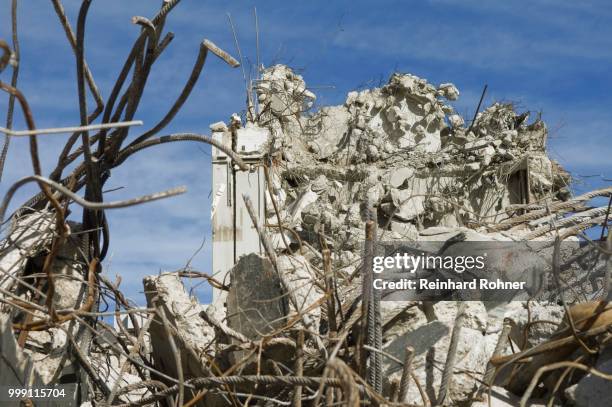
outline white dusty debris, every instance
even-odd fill
[[[168,332],[172,332],[176,347],[180,349],[182,366],[185,375],[195,377],[203,376],[206,372],[202,369],[205,352],[214,338],[214,330],[199,317],[200,313],[206,310],[198,301],[187,293],[180,278],[175,274],[162,274],[158,276],[146,277],[143,282],[148,307],[159,309],[159,316],[153,320],[149,329],[151,337],[152,352],[157,365],[162,366],[169,370],[176,369],[171,342]]]
[[[505,209],[518,205],[568,198],[569,175],[547,157],[545,149],[546,127],[540,119],[528,124],[526,116],[517,114],[511,104],[495,104],[481,113],[470,127],[466,128],[463,120],[445,100],[455,100],[459,93],[452,84],[432,85],[425,80],[409,74],[394,74],[385,87],[349,93],[345,105],[328,107],[312,112],[302,109],[313,96],[305,93],[303,80],[286,67],[275,66],[263,72],[261,84],[255,88],[259,96],[267,101],[273,88],[277,98],[290,101],[284,105],[301,107],[290,109],[291,114],[278,117],[264,105],[258,121],[250,125],[265,127],[270,131],[269,154],[273,163],[270,173],[274,196],[266,195],[269,218],[275,219],[271,197],[275,200],[282,222],[287,222],[304,236],[323,232],[332,237],[335,250],[354,250],[363,233],[363,204],[375,205],[388,220],[386,228],[391,236],[416,238],[415,231],[435,226],[479,228],[483,225],[502,221],[513,215]]]
[[[12,335],[8,324],[29,324],[38,319],[46,319],[49,315],[39,310],[27,312],[15,312],[10,319],[1,314],[3,329],[2,337],[5,344],[1,349],[3,358],[9,356],[19,362],[14,364],[5,359],[3,363],[8,363],[2,374],[1,383],[27,384],[41,386],[51,385],[60,379],[67,384],[67,391],[71,392],[70,399],[75,401],[78,397],[80,376],[80,366],[66,354],[72,345],[68,340],[68,334],[74,338],[75,344],[87,353],[89,348],[89,335],[81,330],[75,325],[59,328],[51,326],[45,330],[23,331],[13,339],[5,336]],[[28,301],[37,300],[39,294],[28,289],[28,281],[35,281],[31,275],[42,269],[47,252],[56,231],[55,217],[52,211],[43,210],[39,212],[32,212],[14,220],[0,250],[0,286],[5,290],[13,292],[13,301],[21,299]],[[88,312],[92,305],[88,300],[88,283],[85,279],[87,267],[81,255],[83,242],[79,233],[81,229],[80,224],[68,223],[68,236],[65,243],[57,253],[58,257],[50,268],[55,284],[52,301],[56,309],[79,309]]]
[[[530,121],[530,112],[518,113],[510,103],[495,103],[478,114],[472,124],[458,114],[451,105],[461,94],[451,82],[434,86],[426,80],[409,74],[394,73],[384,87],[350,92],[343,105],[310,109],[317,97],[308,90],[303,78],[285,66],[277,65],[264,70],[255,88],[260,110],[257,116],[247,116],[248,126],[266,128],[270,135],[267,144],[268,183],[264,198],[266,233],[272,237],[280,273],[286,273],[287,260],[302,263],[305,285],[325,288],[325,260],[321,253],[328,248],[336,279],[337,312],[347,311],[360,302],[360,252],[370,208],[377,208],[378,239],[389,241],[447,242],[461,234],[466,242],[510,242],[518,240],[547,239],[558,229],[569,238],[587,227],[604,208],[591,209],[585,203],[593,197],[611,193],[604,189],[572,199],[569,191],[570,175],[546,154],[547,127],[538,117]],[[502,334],[505,321],[512,321],[505,346],[497,350],[496,358],[529,349],[549,340],[563,323],[565,311],[560,304],[541,302],[482,303],[470,301],[463,311],[453,375],[445,404],[461,405],[483,399],[482,378],[491,367],[491,359]],[[414,347],[413,370],[415,376],[404,401],[415,404],[436,401],[457,315],[456,302],[426,304],[381,302],[383,326],[382,351],[391,356],[383,359],[384,392],[391,395],[400,383],[406,346]],[[279,328],[281,319],[290,314],[289,302],[270,262],[262,255],[243,256],[232,271],[227,306],[230,326],[253,339]],[[509,266],[518,273],[525,267],[548,267],[550,262],[532,256],[527,245],[524,253],[512,261],[499,258],[500,274]],[[493,405],[516,405],[518,398],[503,387],[506,376],[496,379]],[[320,332],[326,334],[329,328],[329,301],[322,305]],[[310,305],[321,297],[321,292],[313,289],[308,296]],[[256,307],[264,295],[276,300],[264,307]],[[245,318],[252,320],[252,327],[245,326]]]
[[[610,374],[609,330],[612,318],[605,281],[574,274],[567,264],[551,262],[555,236],[564,243],[559,256],[564,262],[574,256],[587,265],[593,256],[576,236],[582,231],[605,221],[606,207],[593,206],[593,198],[612,195],[612,187],[572,197],[569,187],[571,176],[546,154],[547,127],[539,117],[517,112],[511,103],[495,103],[478,113],[472,123],[457,113],[452,104],[461,94],[452,83],[433,84],[412,74],[395,73],[383,87],[350,92],[342,105],[314,108],[316,97],[302,77],[283,64],[264,69],[254,83],[244,124],[238,115],[211,125],[215,175],[211,217],[220,230],[212,236],[225,267],[211,275],[186,268],[143,278],[146,308],[135,307],[119,292],[119,283],[108,282],[82,259],[88,245],[80,224],[72,223],[50,269],[55,281],[52,303],[58,311],[52,322],[39,304],[47,304],[40,287],[27,283],[40,274],[58,236],[53,212],[40,209],[15,218],[0,251],[0,287],[4,296],[0,321],[0,381],[46,385],[61,380],[74,386],[77,399],[95,405],[130,403],[141,405],[182,402],[200,406],[299,404],[321,399],[322,405],[401,402],[410,405],[486,406],[490,387],[492,406],[517,406],[524,397],[527,405],[558,405],[595,406],[610,398],[608,383],[592,371],[561,376],[560,370],[537,376],[539,368],[570,359]],[[413,242],[451,255],[464,244],[514,243],[519,249],[513,258],[490,250],[491,272],[520,279],[528,270],[555,268],[561,275],[545,274],[579,288],[571,297],[522,301],[384,301],[367,291],[363,252],[365,238],[394,243]],[[202,305],[186,290],[183,278],[204,278],[216,289],[212,305]],[[111,292],[116,303],[114,328],[91,316]],[[238,167],[218,143],[224,144],[244,161]],[[50,325],[33,330],[30,315]],[[572,302],[588,290],[593,296],[580,305]],[[533,254],[536,243],[544,248]],[[87,393],[94,383],[96,394]]]

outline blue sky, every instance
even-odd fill
[[[190,72],[201,41],[206,37],[237,56],[226,15],[229,11],[237,29],[247,71],[253,71],[256,59],[253,5],[258,6],[262,64],[287,63],[299,71],[317,95],[319,104],[340,104],[349,90],[383,84],[393,71],[410,72],[435,83],[454,82],[462,93],[455,108],[466,117],[471,117],[485,82],[489,87],[485,106],[496,100],[512,101],[528,110],[541,112],[550,129],[549,153],[577,176],[576,191],[608,185],[602,178],[612,178],[612,72],[612,5],[607,1],[538,0],[505,2],[464,0],[291,2],[283,1],[207,1],[183,0],[169,16],[165,29],[176,33],[173,43],[155,65],[137,117],[151,127],[174,102]],[[109,212],[112,238],[105,269],[109,276],[122,275],[122,287],[137,303],[143,303],[141,280],[144,275],[181,268],[206,238],[206,244],[191,264],[197,269],[208,272],[211,262],[209,199],[210,185],[210,149],[204,144],[180,143],[156,147],[132,158],[112,174],[106,188],[125,187],[106,196],[107,200],[122,199],[186,184],[187,195],[138,207]],[[19,86],[30,101],[38,127],[75,125],[80,121],[77,106],[75,60],[49,1],[31,0],[20,3],[21,72]],[[88,17],[85,54],[105,99],[139,29],[129,21],[133,15],[152,17],[160,6],[160,0],[94,0]],[[183,131],[209,134],[209,125],[244,109],[244,86],[240,69],[234,70],[210,55],[199,83],[181,112],[162,134]],[[0,193],[20,177],[31,174],[26,139],[13,140]],[[49,173],[68,135],[40,137],[44,172]],[[0,38],[10,40],[10,0],[0,0]],[[71,23],[75,26],[79,1],[64,1]],[[13,202],[18,205],[35,190],[24,188]],[[196,292],[203,301],[210,297],[204,284]],[[26,127],[18,113],[15,128],[22,129]],[[0,112],[5,112],[7,97],[1,96]],[[10,82],[10,71],[4,71],[0,79]]]

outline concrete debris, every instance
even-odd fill
[[[557,330],[559,325],[562,323],[565,312],[562,306],[555,303],[537,302],[529,303],[514,303],[509,307],[506,308],[505,318],[509,318],[515,323],[511,329],[510,336],[513,342],[521,349],[532,348],[545,341],[551,337]],[[523,334],[526,330],[530,334],[526,336]]]
[[[447,242],[461,234],[466,242],[511,242],[529,237],[542,227],[567,217],[567,209],[580,214],[578,224],[584,226],[600,212],[587,212],[583,198],[572,204],[569,192],[570,175],[546,155],[547,126],[538,118],[529,121],[530,113],[517,113],[512,104],[496,103],[480,112],[469,126],[450,104],[461,95],[451,82],[436,86],[411,74],[394,74],[383,87],[350,92],[343,105],[310,109],[316,95],[309,93],[302,77],[279,65],[264,70],[256,89],[261,108],[259,119],[248,124],[269,130],[268,151],[271,192],[263,194],[267,225],[284,225],[288,233],[269,230],[275,237],[278,269],[286,269],[287,260],[301,264],[305,284],[319,289],[326,285],[320,279],[326,263],[320,252],[329,248],[341,310],[354,305],[360,295],[359,280],[351,280],[360,270],[359,256],[367,219],[371,216],[367,208],[377,208],[380,239],[390,241]],[[555,303],[533,301],[504,303],[469,302],[462,315],[462,327],[449,395],[452,405],[461,405],[474,401],[481,386],[479,379],[488,370],[505,321],[513,321],[506,347],[496,350],[496,358],[548,342],[563,321],[564,308]],[[428,400],[436,401],[457,312],[457,303],[443,301],[431,304],[381,302],[382,351],[396,359],[383,358],[384,394],[399,385],[406,346],[414,347],[412,366],[415,377]],[[231,327],[254,339],[281,326],[264,327],[261,321],[287,318],[289,303],[281,298],[284,288],[275,280],[273,267],[266,258],[252,254],[241,257],[232,272],[228,313]],[[503,254],[490,253],[499,273],[520,274],[527,270],[548,268],[550,263],[534,254],[528,245],[523,254],[509,261]],[[504,387],[496,387],[498,395],[493,405],[518,402]],[[415,404],[425,403],[417,385],[410,387],[405,401]],[[330,328],[329,304],[322,304],[321,333]],[[260,332],[258,336],[243,324],[247,312]],[[263,296],[277,298],[265,309],[255,305]],[[313,290],[307,303],[316,304],[323,292]],[[246,305],[240,312],[232,302],[238,300]],[[580,229],[568,230],[568,239]],[[610,193],[601,189],[592,196]]]
[[[24,331],[15,337],[10,326],[16,323],[27,324],[37,319],[44,319],[48,317],[46,313],[36,309],[28,310],[23,308],[15,310],[12,314],[0,314],[1,328],[0,336],[3,343],[1,347],[3,366],[0,383],[43,387],[54,384],[58,380],[62,380],[70,394],[69,400],[75,401],[79,396],[79,388],[82,379],[79,367],[71,358],[67,358],[67,352],[72,345],[68,340],[68,334],[75,339],[75,344],[85,351],[89,350],[88,335],[81,332],[78,326],[73,325],[62,328],[49,327],[45,330],[32,331],[26,336]],[[37,294],[27,289],[28,283],[23,281],[34,281],[31,276],[38,270],[42,269],[46,253],[53,239],[56,229],[54,214],[48,210],[28,214],[15,219],[0,250],[0,284],[6,292],[13,292],[12,301],[29,301],[37,299]],[[83,265],[81,230],[80,224],[68,223],[69,235],[65,243],[58,252],[58,257],[50,269],[55,281],[55,288],[52,301],[57,309],[77,309],[85,307],[88,282],[84,278],[87,274]],[[3,300],[5,310],[9,309]]]
[[[0,277],[0,285],[6,289],[16,285],[14,275],[24,268],[28,259],[40,254],[51,242],[55,226],[53,213],[44,211],[45,212],[34,213],[20,218],[13,221],[8,237],[2,243],[2,248],[0,251],[0,269],[3,271]]]
[[[311,243],[321,231],[334,238],[332,244],[339,250],[353,250],[361,235],[356,229],[363,230],[364,217],[353,209],[356,202],[366,202],[381,209],[388,219],[387,229],[396,233],[395,238],[416,237],[410,230],[438,226],[469,226],[477,229],[482,225],[504,221],[511,216],[502,208],[565,197],[568,174],[548,158],[545,151],[546,127],[540,120],[528,123],[525,115],[517,114],[510,104],[495,104],[479,114],[468,134],[463,120],[445,100],[455,100],[460,94],[452,84],[443,84],[436,88],[425,80],[409,74],[394,74],[384,87],[349,93],[344,105],[323,108],[318,111],[278,118],[267,116],[252,125],[270,129],[269,155],[277,162],[270,170],[275,197],[266,194],[266,207],[272,209],[271,199],[275,200],[283,219]],[[258,93],[264,95],[272,89],[280,100],[291,101],[284,104],[304,106],[304,99],[296,99],[295,89],[304,89],[303,79],[292,74],[289,68],[276,66],[264,71]],[[410,224],[400,228],[398,221]],[[268,216],[274,218],[275,214],[269,209]]]
[[[163,366],[177,377],[176,366],[171,341],[174,340],[181,353],[180,358],[184,375],[190,377],[199,377],[206,374],[207,370],[203,368],[206,360],[206,352],[214,338],[214,330],[200,318],[199,313],[207,309],[187,293],[180,278],[175,274],[161,274],[163,275],[146,277],[143,282],[148,308],[157,308],[165,315],[163,317],[158,315],[151,324],[149,330],[153,355],[156,365]],[[169,338],[168,332],[172,334],[173,340]]]
[[[242,257],[230,273],[230,280],[232,284],[229,291],[227,301],[228,325],[252,340],[256,340],[267,334],[276,330],[283,325],[289,307],[288,300],[283,294],[281,283],[275,273],[273,266],[267,258],[254,253]]]
[[[227,301],[228,325],[252,340],[256,340],[278,329],[286,324],[291,312],[306,313],[315,318],[316,326],[312,328],[318,329],[318,321],[320,317],[320,308],[316,306],[323,295],[320,289],[313,284],[317,277],[309,262],[302,256],[278,256],[277,261],[278,272],[285,276],[284,281],[291,286],[285,288],[269,260],[254,253],[242,257],[230,273],[232,284],[229,291]],[[299,309],[295,309],[285,294],[285,289],[292,290],[298,303]],[[260,306],[265,303],[265,307]]]
[[[294,73],[289,67],[282,65],[275,65],[265,70],[255,86],[255,90],[257,94],[258,102],[269,109],[270,113],[280,120],[285,117],[294,115],[308,110],[316,100],[316,96],[306,88],[306,84],[301,76]]]
[[[555,387],[556,371],[533,383],[541,367],[573,359],[607,374],[612,371],[605,333],[612,323],[607,302],[594,300],[608,294],[606,281],[574,274],[564,261],[576,255],[585,265],[592,257],[576,235],[605,221],[606,207],[591,206],[592,198],[611,196],[611,187],[572,197],[569,189],[570,175],[546,154],[546,123],[505,103],[495,103],[479,112],[472,123],[457,113],[452,104],[461,94],[451,82],[435,86],[415,75],[395,73],[383,87],[349,92],[343,105],[314,108],[316,97],[302,77],[283,64],[263,69],[252,85],[257,104],[250,103],[244,123],[237,114],[211,125],[213,152],[212,212],[214,272],[210,275],[189,269],[148,276],[143,280],[146,308],[137,308],[83,256],[90,246],[81,224],[71,223],[50,267],[45,266],[59,236],[52,210],[37,210],[15,218],[0,251],[0,285],[4,299],[0,316],[1,384],[70,382],[82,403],[177,404],[179,399],[200,406],[291,404],[291,400],[321,398],[334,405],[350,400],[381,405],[394,400],[412,405],[505,406],[545,404],[551,397],[554,403],[590,406],[610,400],[607,382],[593,373],[568,375]],[[520,280],[533,270],[546,270],[543,279],[559,280],[577,287],[589,285],[595,294],[585,304],[573,304],[584,291],[562,298],[504,301],[381,301],[377,295],[364,291],[368,271],[363,262],[364,241],[374,237],[377,241],[419,243],[419,247],[448,256],[462,252],[466,244],[481,249],[492,243],[513,243],[520,249],[513,255],[487,248],[491,274]],[[185,288],[182,278],[204,278],[214,287],[212,304],[202,305]],[[116,308],[114,329],[96,320],[94,310],[110,295]],[[564,243],[559,262],[551,262],[556,236]],[[45,269],[54,276],[54,292],[39,278]],[[246,165],[233,165],[230,148]],[[538,286],[528,286],[529,294],[535,296]]]
[[[603,406],[609,403],[612,398],[612,388],[607,380],[592,373],[588,373],[577,383],[565,389],[565,395],[569,405],[577,407],[588,407]],[[594,367],[597,371],[609,376],[612,374],[612,355],[608,347],[598,358],[597,362]]]

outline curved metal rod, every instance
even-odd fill
[[[240,66],[239,62],[227,52],[220,48],[215,44],[211,41],[206,38],[203,42],[204,46],[213,53],[232,67],[235,68]]]
[[[189,96],[197,82],[204,66],[208,51],[210,51],[231,66],[235,68],[239,66],[239,62],[228,53],[220,48],[208,39],[204,39],[200,46],[199,53],[189,78],[177,100],[163,119],[156,125],[129,144],[128,147],[136,145],[144,141],[157,133],[165,127],[172,120],[183,105]]]
[[[16,97],[19,102],[28,127],[31,130],[35,130],[35,125],[32,112],[24,95],[17,89],[0,81],[0,89],[3,90]],[[53,196],[53,195],[45,183],[39,183],[40,190],[47,198],[56,211],[58,228],[63,224],[63,211],[58,201]],[[38,147],[36,135],[30,135],[29,140],[30,152],[32,164],[35,175],[41,175],[41,167],[38,152]]]
[[[115,105],[122,87],[126,80],[130,70],[136,58],[136,54],[140,52],[146,38],[143,34],[136,41],[132,47],[117,78],[106,103],[104,112],[103,114],[102,123],[106,123],[110,121],[112,116]],[[106,137],[107,131],[103,129],[100,134],[99,142],[97,152],[97,156],[101,156],[105,149],[106,145]],[[62,158],[69,154],[71,146],[67,150],[65,149],[62,153]]]
[[[168,32],[160,41],[158,46],[155,52],[155,59],[157,59],[165,50],[169,44],[173,41],[174,37],[174,33],[172,32]]]
[[[121,109],[118,108],[116,114],[121,112],[125,107],[124,120],[131,120],[133,117],[140,103],[151,69],[157,58],[156,52],[157,38],[157,34],[153,23],[144,17],[135,16],[131,21],[135,24],[140,25],[143,29],[144,38],[147,38],[147,47],[143,61],[143,56],[140,52],[135,55],[134,68],[132,75],[132,81],[126,92],[127,99],[125,105],[121,105]],[[108,152],[101,152],[113,160],[120,150],[123,143],[128,136],[128,129],[118,129],[110,146]]]
[[[145,31],[148,38],[148,52],[153,53],[157,44],[157,35],[155,27],[151,21],[144,17],[140,16],[133,16],[132,19],[132,23],[141,26]]]
[[[166,3],[154,18],[153,17],[152,23],[156,25],[164,19],[167,15],[181,0],[168,0],[170,1],[166,1]]]
[[[190,133],[179,133],[148,140],[136,145],[127,147],[119,153],[117,159],[113,164],[114,167],[118,166],[126,160],[131,155],[141,150],[152,146],[169,142],[182,141],[194,141],[207,143],[217,148],[226,154],[238,165],[241,170],[247,171],[249,168],[246,163],[242,160],[240,156],[229,147],[214,139],[208,136]]]
[[[163,119],[151,129],[147,131],[132,142],[127,146],[130,147],[136,145],[144,141],[154,135],[167,126],[181,108],[189,96],[198,81],[206,60],[208,50],[204,42],[200,45],[200,49],[195,63],[189,78],[181,93],[173,105]]]
[[[104,102],[86,60],[84,62],[84,66],[85,76],[90,90],[96,104],[96,108],[89,116],[89,122],[93,121],[104,109]],[[66,36],[74,53],[76,54],[76,37],[69,22],[62,4],[59,0],[52,0],[52,3],[59,20],[64,30]]]
[[[4,40],[0,40],[0,47],[3,51],[3,53],[1,57],[0,58],[0,71],[1,73],[4,69],[10,62],[12,52],[10,47],[9,46]]]
[[[16,89],[19,75],[19,70],[20,48],[18,35],[17,12],[17,0],[12,0],[11,5],[11,18],[12,36],[14,65],[13,66],[11,80],[11,86]],[[5,139],[0,156],[0,181],[4,172],[4,168],[10,145],[11,138],[9,135],[5,135]],[[15,102],[15,97],[10,94],[8,105],[6,120],[6,128],[11,129],[13,125],[13,121]]]
[[[31,109],[27,100],[21,91],[18,89],[0,81],[0,89],[17,98],[20,104],[27,125],[30,130],[34,131],[36,127],[34,121]],[[36,134],[32,134],[29,136],[30,144],[30,151],[32,158],[32,164],[34,173],[40,176],[41,170],[40,161],[38,155],[38,148],[36,138]]]
[[[186,187],[183,186],[174,188],[164,191],[122,201],[104,202],[91,202],[81,197],[62,185],[41,176],[33,175],[21,179],[12,185],[7,191],[0,206],[0,224],[3,223],[6,210],[12,198],[17,190],[24,185],[30,182],[36,182],[44,184],[66,196],[79,205],[90,210],[101,210],[122,208],[162,199],[182,194],[186,192]]]

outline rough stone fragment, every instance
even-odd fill
[[[51,242],[55,228],[55,215],[51,212],[41,211],[21,217],[13,222],[9,235],[2,243],[2,250],[0,250],[0,269],[4,272],[0,276],[0,286],[5,287],[12,285],[15,281],[9,275],[16,274],[22,270],[28,259],[41,253]]]
[[[209,127],[212,132],[224,132],[228,130],[227,125],[223,122],[221,121],[211,124]]]
[[[348,135],[350,114],[343,106],[322,107],[319,115],[320,121],[317,127],[316,137],[311,142],[316,150],[319,159],[325,159],[336,153],[342,144],[342,139]]]
[[[206,309],[194,297],[190,297],[179,277],[174,272],[157,276],[148,276],[143,279],[144,290],[147,301],[147,306],[152,308],[158,305],[162,308],[172,330],[175,330],[174,340],[181,353],[181,363],[185,377],[199,377],[207,375],[205,353],[210,350],[209,346],[214,337],[214,331],[212,327],[206,324],[199,314]],[[149,329],[154,359],[157,366],[164,366],[165,370],[174,377],[178,377],[175,361],[166,331],[160,319],[156,318],[151,324]]]
[[[402,167],[404,168],[393,169],[389,174],[389,184],[394,188],[399,188],[406,180],[414,175],[414,169],[409,167]]]
[[[284,65],[274,65],[264,70],[255,88],[259,100],[266,103],[275,116],[279,117],[299,114],[310,108],[316,99],[316,96],[310,91],[306,89],[306,85],[302,77],[296,74],[288,67]]]
[[[589,373],[574,385],[565,389],[565,395],[572,405],[578,407],[595,407],[608,405],[612,399],[612,387],[609,380],[601,378]],[[604,351],[594,367],[599,371],[608,375],[612,375],[612,353],[608,347],[608,351]]]
[[[465,123],[463,118],[460,116],[456,114],[454,114],[449,117],[449,122],[452,128],[454,129],[458,128],[463,127]]]
[[[316,325],[310,329],[318,329],[318,323],[320,315],[320,308],[311,306],[320,299],[323,294],[314,284],[315,274],[308,262],[303,256],[277,256],[278,271],[283,275],[284,282],[288,287],[284,286],[269,260],[266,257],[253,253],[241,257],[230,273],[231,284],[227,299],[228,325],[249,338],[254,340],[287,324],[286,317],[292,309],[296,311],[286,295],[286,289],[290,290],[297,303],[299,311],[303,313],[307,310],[311,321]]]
[[[513,320],[516,324],[511,330],[510,335],[513,341],[523,347],[533,347],[550,338],[553,333],[557,331],[557,324],[561,323],[565,312],[562,306],[555,303],[533,301],[531,302],[519,302],[513,303],[513,306],[506,310],[505,317]],[[529,320],[529,314],[531,321],[550,321],[553,323],[537,323],[530,326],[528,331],[527,342],[523,345],[524,340],[523,331]],[[529,313],[526,307],[529,306]]]
[[[284,296],[280,281],[276,276],[272,265],[267,258],[255,253],[251,253],[240,258],[230,273],[231,285],[227,300],[228,325],[249,338],[254,340],[276,329],[284,324],[283,318],[287,315],[289,305],[286,296]]]
[[[430,400],[435,400],[440,384],[442,374],[440,369],[432,366],[444,366],[450,343],[452,327],[441,321],[432,321],[395,338],[389,343],[383,346],[384,350],[403,361],[406,346],[412,346],[415,350],[415,356],[413,360],[413,371]],[[475,379],[474,374],[482,374],[493,350],[494,344],[487,342],[481,331],[465,327],[462,330],[457,352],[457,362],[455,368],[455,372],[448,397],[456,403],[462,403],[472,398],[479,383]],[[389,360],[383,369],[387,387],[393,381],[398,380],[401,375],[401,365]],[[411,383],[407,402],[417,404],[422,403],[420,395],[415,384]]]
[[[478,162],[473,162],[465,164],[465,168],[471,171],[477,171],[481,168],[481,164]]]
[[[289,209],[291,220],[293,222],[299,221],[303,210],[311,204],[317,201],[320,195],[310,190],[308,190],[303,192],[297,200],[293,203]]]
[[[483,166],[489,166],[494,155],[495,155],[495,151],[494,147],[490,146],[485,147],[482,151]]]
[[[444,97],[449,100],[453,101],[457,100],[459,96],[459,92],[455,85],[451,83],[442,83],[444,84],[440,84],[438,88],[438,92]]]
[[[401,240],[418,240],[418,231],[415,225],[409,223],[403,222],[391,221],[391,231],[392,231],[398,234]]]
[[[417,187],[418,189],[409,188],[403,190],[391,189],[390,194],[394,209],[389,211],[395,217],[404,221],[410,221],[425,211],[424,203],[426,199],[426,191],[427,191],[425,183],[420,180],[413,180],[411,187]]]

